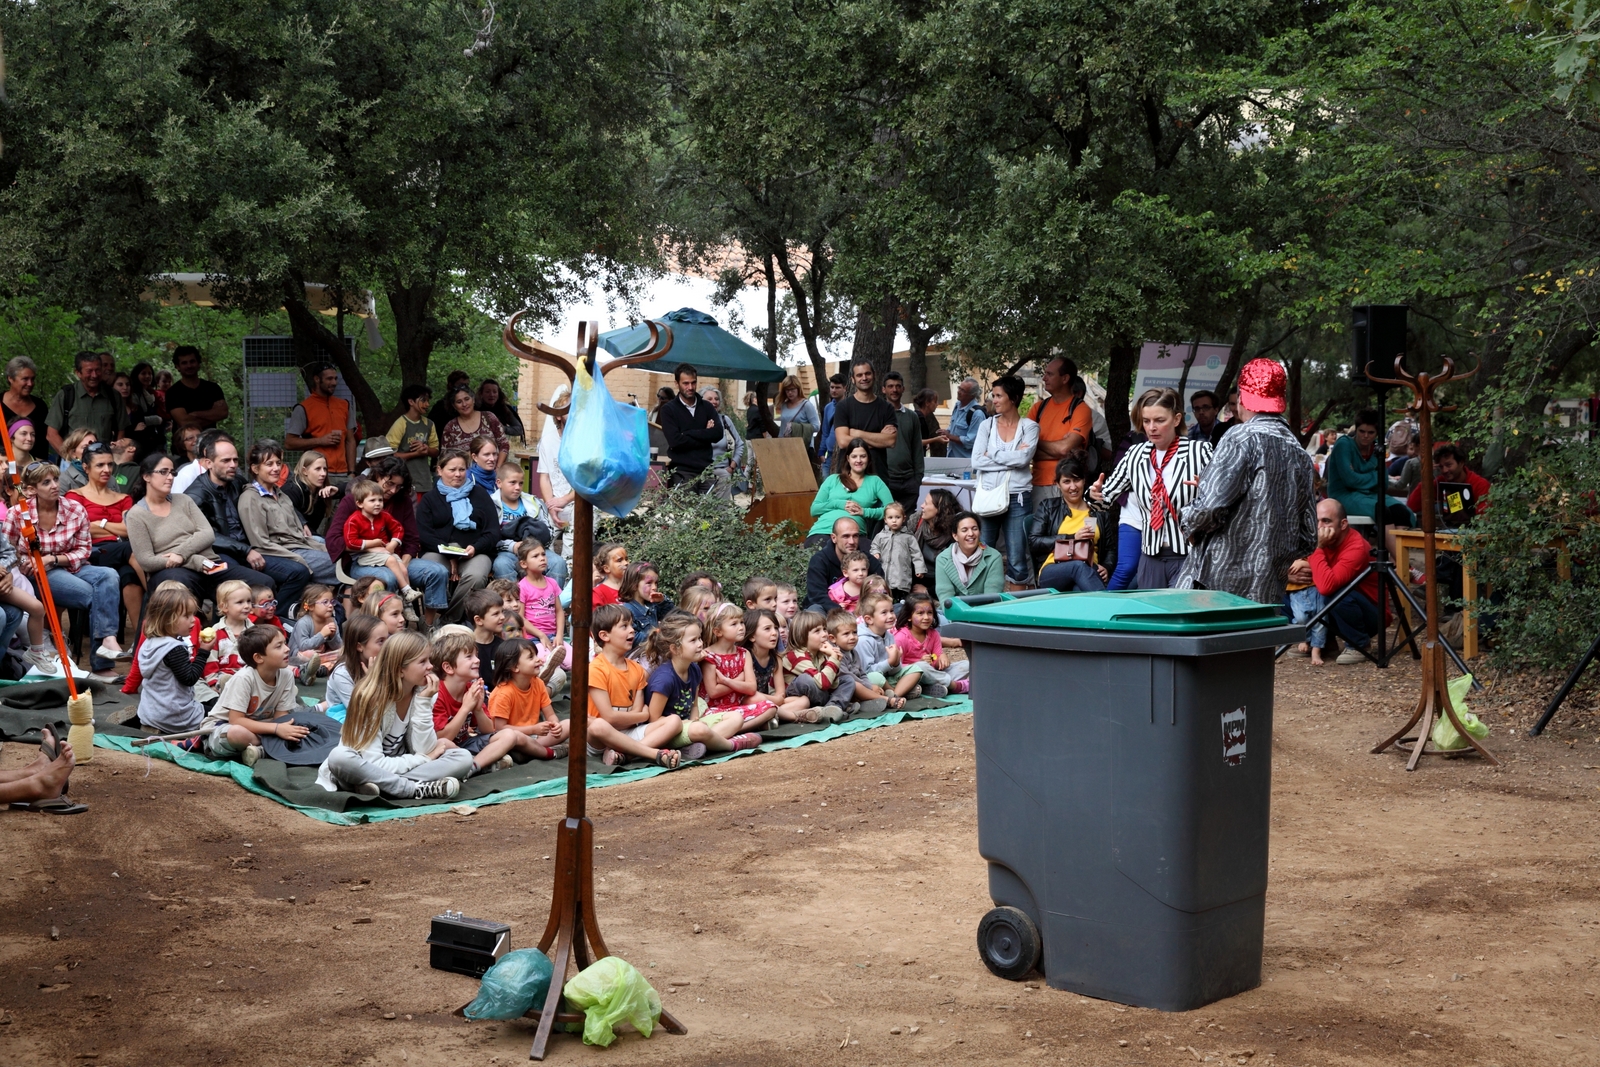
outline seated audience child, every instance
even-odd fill
[[[846,706],[847,713],[869,716],[904,707],[905,699],[894,695],[868,681],[867,672],[858,655],[857,646],[859,640],[856,617],[848,612],[836,609],[827,616],[827,631],[839,653],[839,679],[834,698],[841,698],[849,685],[853,690]]]
[[[895,616],[889,594],[876,592],[863,595],[857,631],[856,653],[866,673],[867,681],[878,688],[892,688],[893,695],[903,697],[918,697],[925,691],[920,685],[924,665],[916,660],[903,660],[901,650],[889,632],[894,628]],[[938,685],[931,696],[944,696],[946,689]]]
[[[516,581],[508,578],[494,578],[484,587],[497,593],[501,598],[503,620],[501,634],[502,639],[527,638],[526,627]]]
[[[288,629],[279,616],[277,610],[279,606],[275,592],[271,587],[263,585],[251,585],[252,606],[250,618],[252,625],[262,625],[275,627],[283,633],[287,642]]]
[[[742,646],[745,635],[742,609],[730,603],[724,603],[713,610],[707,630],[713,640],[705,647],[702,691],[707,700],[708,713],[717,712],[739,715],[746,731],[757,730],[776,716],[777,703],[757,696],[755,675],[749,654]],[[761,740],[759,733],[743,732],[731,737],[735,750],[758,747]]]
[[[776,614],[768,609],[753,608],[744,612],[745,638],[744,646],[749,652],[756,683],[756,693],[773,701],[777,706],[777,718],[784,722],[817,722],[819,717],[807,696],[787,695],[787,680],[783,665],[783,655],[778,646],[780,629]]]
[[[288,642],[281,628],[257,623],[244,633],[238,642],[239,654],[246,665],[229,680],[208,717],[213,725],[206,746],[207,754],[218,759],[237,758],[247,766],[253,766],[262,754],[259,737],[271,734],[290,741],[300,740],[309,732],[306,727],[287,722],[279,723],[270,721],[296,709],[298,702],[297,690],[291,669]]]
[[[199,607],[194,598],[180,582],[162,582],[146,602],[142,640],[136,651],[136,663],[141,674],[138,711],[140,723],[164,735],[197,729],[205,722],[206,713],[194,690],[217,639],[214,633],[208,642],[203,631],[191,650],[188,640]]]
[[[701,585],[693,585],[684,590],[677,604],[677,609],[695,616],[704,626],[707,622],[711,611],[720,602],[717,595],[708,587]]]
[[[333,590],[326,585],[311,583],[303,592],[300,603],[300,611],[290,636],[291,655],[296,658],[301,683],[308,683],[327,673],[338,659],[343,645],[334,615],[336,603]]]
[[[343,533],[347,547],[359,566],[387,568],[395,578],[404,601],[408,604],[421,598],[422,590],[411,587],[407,566],[400,554],[404,533],[403,525],[385,510],[385,500],[382,488],[372,478],[360,477],[353,480],[350,486],[350,495],[356,504],[356,509],[346,521]]]
[[[629,563],[626,547],[619,543],[604,543],[594,551],[595,567],[595,582],[592,594],[592,604],[596,607],[606,604],[618,604],[621,585],[626,576]]]
[[[218,671],[214,684],[220,686],[246,665],[238,652],[238,641],[253,623],[251,619],[255,598],[252,588],[244,581],[235,579],[219,583],[214,594],[214,601],[218,617],[216,656]]]
[[[431,710],[439,683],[432,674],[428,642],[419,634],[404,631],[391,635],[350,696],[339,742],[319,769],[317,784],[328,791],[347,790],[364,796],[403,799],[449,800],[457,796],[461,781],[473,772],[472,756],[435,735]]]
[[[332,671],[326,684],[325,700],[318,709],[324,711],[331,707],[347,705],[353,689],[376,659],[389,635],[387,625],[375,616],[357,612],[346,624],[345,641],[342,658]]]
[[[346,592],[345,601],[345,612],[347,618],[363,610],[362,606],[366,599],[374,588],[382,587],[384,583],[381,579],[375,576],[368,576],[356,579]]]
[[[673,610],[673,602],[663,599],[658,590],[659,573],[654,564],[643,562],[630,565],[619,592],[619,602],[629,610],[634,624],[636,649],[641,648],[666,614]]]
[[[558,670],[571,670],[571,646],[565,642],[565,614],[560,599],[560,588],[557,582],[545,574],[548,557],[545,547],[535,540],[522,542],[518,550],[524,576],[518,584],[518,591],[526,624],[535,633],[541,665],[541,678],[549,683]]]
[[[741,591],[741,598],[744,609],[748,610],[757,608],[776,611],[779,586],[771,579],[762,575],[752,577],[745,582]]]
[[[778,651],[786,652],[790,624],[800,611],[799,595],[796,587],[787,583],[777,583],[777,600],[775,610],[779,625],[779,640]]]
[[[734,749],[730,738],[740,730],[742,716],[704,713],[704,702],[699,695],[703,674],[701,659],[703,648],[699,621],[684,612],[674,612],[663,621],[646,644],[647,658],[651,666],[645,690],[647,712],[658,718],[674,715],[683,724],[677,738],[668,743],[681,749],[681,760],[701,759],[709,750],[723,752]]]
[[[535,644],[525,639],[508,639],[497,649],[494,667],[495,687],[489,698],[489,713],[496,731],[513,730],[529,738],[536,744],[549,750],[552,758],[564,758],[569,734],[569,722],[557,718],[547,689],[539,677],[540,663]],[[519,754],[513,750],[512,755],[516,760]]]
[[[827,588],[830,600],[844,610],[853,613],[857,610],[865,581],[868,575],[868,556],[859,552],[848,552],[840,560],[843,576]]]
[[[613,765],[629,755],[645,758],[668,770],[680,766],[681,753],[667,745],[678,737],[683,723],[677,715],[669,714],[654,718],[644,704],[646,673],[640,665],[627,657],[633,646],[632,617],[624,607],[613,603],[596,607],[591,624],[599,653],[589,663],[588,754]]]
[[[919,543],[911,532],[905,529],[906,511],[901,503],[892,503],[885,508],[883,528],[874,537],[870,546],[871,555],[879,559],[893,599],[902,599],[908,594],[918,578],[925,575],[926,565]]]
[[[925,593],[914,593],[900,605],[896,618],[895,643],[900,648],[902,661],[923,663],[922,675],[926,695],[941,695],[928,686],[944,686],[951,693],[968,693],[970,661],[965,659],[953,665],[943,650],[942,638],[937,629],[937,615],[932,598]]]
[[[677,601],[681,604],[688,590],[696,586],[703,587],[713,594],[714,598],[720,602],[722,598],[722,584],[708,571],[697,571],[689,574],[679,584]]]
[[[506,462],[496,470],[497,488],[491,495],[497,509],[502,535],[493,569],[494,576],[515,579],[521,571],[521,562],[518,554],[520,543],[530,540],[543,544],[550,543],[554,528],[548,510],[538,496],[523,493],[523,468],[515,462]],[[551,568],[558,581],[563,581],[568,577],[565,563],[558,554],[551,561]]]
[[[389,592],[380,581],[368,594],[360,606],[360,611],[377,617],[385,623],[391,636],[407,629],[407,620],[404,614],[404,602],[397,593]]]
[[[789,625],[787,650],[784,656],[784,667],[790,679],[785,695],[805,697],[810,707],[819,709],[819,720],[841,721],[846,715],[842,702],[835,702],[832,698],[839,681],[839,663],[837,650],[828,639],[826,617],[819,613],[801,610]],[[853,688],[842,695],[845,702],[853,692]]]
[[[862,596],[873,594],[891,595],[887,582],[883,576],[869,573],[862,584]]]
[[[495,652],[503,639],[504,617],[501,595],[484,587],[469,595],[463,605],[463,615],[471,623],[480,663],[492,663]],[[485,679],[486,688],[492,690],[492,683]]]
[[[430,648],[434,673],[440,681],[432,708],[433,725],[436,733],[472,755],[475,773],[491,770],[498,764],[509,767],[514,753],[526,759],[549,759],[550,750],[526,734],[512,729],[497,730],[488,710],[488,692],[480,675],[477,645],[470,635],[451,633],[435,639]]]

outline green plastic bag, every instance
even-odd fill
[[[1490,728],[1467,709],[1466,698],[1473,680],[1472,675],[1464,675],[1450,681],[1447,686],[1451,702],[1461,723],[1472,736],[1480,740],[1488,736]],[[1440,750],[1450,751],[1468,747],[1468,741],[1462,737],[1448,717],[1442,714],[1443,709],[1430,734],[1433,744]]]
[[[464,1015],[471,1020],[507,1020],[520,1018],[536,1004],[542,1006],[548,994],[553,969],[551,961],[537,947],[509,951],[492,965],[483,976],[478,994],[464,1009]]]
[[[562,991],[569,1004],[585,1011],[583,1043],[605,1047],[615,1040],[614,1026],[623,1022],[629,1023],[645,1037],[651,1036],[661,1012],[660,996],[638,970],[621,958],[605,957],[573,977]]]

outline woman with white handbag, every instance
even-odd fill
[[[981,518],[982,543],[995,548],[1003,540],[1007,584],[1018,589],[1032,584],[1027,525],[1031,513],[1032,483],[1031,463],[1038,444],[1038,423],[1021,417],[1019,407],[1025,386],[1020,378],[1008,374],[994,381],[990,395],[995,414],[980,425],[974,442],[971,460],[976,480],[971,510]]]

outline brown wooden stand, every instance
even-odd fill
[[[1392,746],[1411,753],[1405,769],[1414,771],[1423,755],[1461,755],[1475,750],[1497,767],[1500,762],[1465,729],[1450,698],[1446,678],[1446,654],[1438,636],[1439,611],[1436,562],[1436,529],[1431,414],[1444,409],[1434,400],[1434,388],[1449,381],[1465,379],[1477,370],[1456,376],[1453,360],[1445,358],[1443,372],[1436,377],[1423,372],[1413,375],[1403,368],[1403,355],[1395,358],[1396,379],[1381,378],[1372,373],[1372,363],[1367,364],[1368,378],[1377,383],[1408,386],[1415,398],[1404,410],[1417,416],[1420,433],[1419,448],[1426,590],[1426,632],[1421,644],[1421,693],[1416,707],[1406,725],[1373,748],[1374,755]],[[1443,750],[1431,745],[1430,730],[1441,716],[1447,717],[1471,748]]]
[[[582,1022],[583,1014],[561,1013],[562,993],[569,968],[580,970],[609,955],[599,928],[593,893],[593,825],[586,816],[588,667],[593,585],[593,505],[579,496],[574,502],[571,630],[572,664],[569,689],[571,695],[566,817],[558,824],[552,905],[549,920],[538,946],[552,961],[552,977],[545,1004],[527,1014],[539,1020],[529,1058],[542,1061],[555,1022]],[[575,367],[523,343],[514,331],[520,312],[508,321],[502,333],[505,346],[520,358],[555,366],[574,380]],[[671,329],[651,324],[647,350],[610,361],[601,374],[626,365],[652,361],[665,355],[672,345]],[[599,323],[579,324],[578,356],[594,374]],[[686,1028],[663,1008],[659,1025],[669,1033],[686,1034]],[[559,408],[538,405],[547,416],[564,416],[571,407]]]

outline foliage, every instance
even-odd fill
[[[46,384],[64,382],[72,371],[75,352],[79,349],[78,316],[51,305],[31,290],[32,278],[22,280],[28,288],[9,299],[0,300],[0,367],[14,357],[31,358],[38,368],[36,387],[41,396],[47,397]]]
[[[663,590],[670,593],[687,574],[703,570],[715,575],[731,600],[742,582],[759,573],[802,589],[810,555],[798,542],[800,532],[787,522],[777,527],[746,521],[742,510],[732,503],[688,487],[648,489],[638,508],[625,519],[597,516],[597,542],[618,541],[627,544],[632,562],[652,562],[660,569]]]
[[[1558,80],[1553,96],[1564,102],[1571,102],[1574,91],[1587,96],[1592,103],[1600,103],[1600,81],[1596,77],[1596,56],[1600,49],[1600,4],[1591,6],[1589,0],[1555,0],[1547,3],[1536,0],[1513,0],[1512,8],[1520,14],[1542,24],[1546,31],[1535,40],[1551,54],[1553,72]]]
[[[1465,533],[1464,554],[1475,567],[1479,581],[1492,585],[1495,635],[1492,654],[1497,664],[1517,667],[1566,668],[1597,636],[1594,606],[1600,595],[1600,477],[1600,442],[1582,442],[1544,446],[1518,471],[1494,484],[1489,506]],[[1571,562],[1571,580],[1559,578],[1555,545],[1562,540]]]

